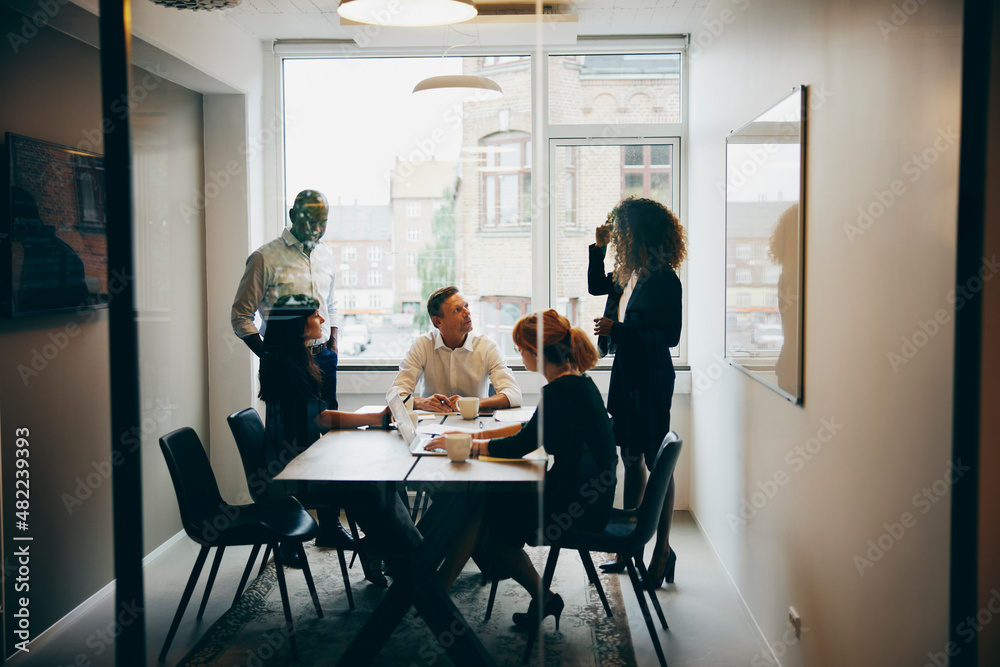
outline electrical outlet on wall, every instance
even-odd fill
[[[801,619],[798,613],[794,607],[789,607],[788,621],[794,630],[796,638],[800,638],[801,632]]]

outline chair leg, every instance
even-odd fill
[[[198,620],[202,619],[204,611],[207,605],[208,600],[225,550],[225,546],[218,546],[215,555],[201,603],[196,617]]]
[[[273,552],[276,565],[276,574],[285,618],[286,632],[288,636],[292,653],[294,658],[298,660],[297,647],[295,641],[293,624],[291,615],[288,595],[284,573],[284,567],[281,556],[279,545],[275,542],[270,545]]]
[[[654,589],[650,588],[645,590],[649,596],[662,626],[666,630],[670,629],[668,625],[657,597]],[[639,575],[644,579],[642,581],[651,582],[641,557],[636,559],[636,564]]]
[[[589,551],[585,549],[579,549],[578,552],[579,553],[585,569],[591,582],[594,584],[604,607],[606,614],[609,618],[613,616],[609,603],[607,599]]]
[[[491,590],[490,591],[486,613],[484,618],[484,622],[490,620],[494,604],[500,578],[498,575],[495,575],[492,580]]]
[[[267,544],[265,549],[261,565],[258,571],[258,577],[263,573],[265,569],[271,553],[271,544]]]
[[[302,568],[305,580],[319,618],[323,618],[323,614],[314,583],[306,554],[302,543],[297,543],[297,550],[302,562]]]
[[[178,607],[170,627],[163,646],[159,655],[159,661],[164,661],[170,645],[175,635],[186,607],[189,602],[193,592],[195,585],[207,558],[208,552],[211,547],[207,546],[202,546],[190,575]]]
[[[540,616],[544,612],[544,596],[551,584],[559,554],[560,547],[552,546],[548,556],[542,578],[541,589],[539,592],[539,602],[536,606]],[[531,650],[539,632],[542,619],[538,619],[538,623],[533,625],[530,631],[521,663],[527,664],[530,656]]]
[[[349,604],[349,609],[354,611],[355,607],[353,598],[353,594],[347,570],[348,569],[345,557],[342,549],[337,549],[338,556],[346,593]]]
[[[633,561],[638,559],[630,557],[626,562],[627,568],[634,592],[637,598],[646,624],[660,664],[663,667],[667,667],[667,663],[658,636],[656,629],[649,611],[643,591],[639,581]]]
[[[351,533],[355,541],[355,547],[357,547],[360,542],[360,538],[357,526],[350,514],[345,511],[345,512]],[[353,568],[354,563],[358,556],[358,548],[355,548],[353,552],[349,567]],[[353,609],[353,604],[351,608]]]
[[[256,544],[252,549],[240,581],[232,604],[236,604],[240,597],[249,578],[254,563],[260,551],[262,544]]]

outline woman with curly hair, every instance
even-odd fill
[[[614,356],[608,398],[608,410],[612,415],[615,440],[621,449],[625,472],[623,498],[625,507],[637,507],[644,491],[647,466],[651,466],[659,446],[670,427],[670,410],[675,378],[670,349],[679,343],[682,320],[682,287],[676,272],[685,256],[685,232],[675,215],[661,203],[646,198],[627,197],[609,213],[607,223],[596,229],[596,241],[589,249],[588,290],[592,295],[609,295],[604,317],[596,318],[594,333],[605,338]],[[668,543],[674,500],[674,483],[671,479],[658,527],[649,573],[652,582],[644,582],[651,587],[659,587],[663,580],[673,583],[676,558]],[[608,243],[614,243],[615,268],[612,273],[604,273],[604,259]],[[614,572],[625,570],[625,554],[620,554],[617,560],[602,565],[603,569]],[[616,317],[621,301],[625,304],[621,317]]]

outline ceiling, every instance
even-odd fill
[[[575,34],[581,36],[677,35],[696,32],[709,0],[543,0],[547,12],[574,23]],[[349,40],[359,33],[358,25],[342,25],[337,12],[338,0],[242,0],[240,5],[224,12],[226,18],[262,40]],[[533,0],[474,0],[481,17],[455,26],[455,30],[462,33],[480,30],[506,16],[516,15],[518,19],[529,21],[527,34],[535,34],[526,14],[533,14],[535,5]],[[440,43],[441,27],[392,29],[414,33],[426,31],[429,39]]]

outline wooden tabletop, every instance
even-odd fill
[[[546,466],[546,460],[510,461],[482,461],[471,459],[461,462],[453,462],[446,456],[422,456],[406,478],[407,482],[424,482],[448,484],[472,482],[507,482],[538,483],[543,479]]]
[[[276,482],[323,481],[346,482],[403,481],[416,462],[397,432],[374,429],[350,429],[338,431],[330,431],[290,462],[275,478]]]
[[[460,463],[453,462],[446,456],[413,456],[397,431],[383,431],[379,429],[349,429],[329,432],[295,458],[275,477],[275,481],[292,493],[300,483],[323,482],[345,483],[356,482],[403,481],[453,486],[466,483],[495,482],[538,483],[543,479],[546,466],[545,458],[528,461],[481,461],[472,459]],[[470,426],[478,422],[449,418],[446,423],[453,421],[456,426]],[[491,417],[482,417],[485,427],[490,428],[498,424]]]

